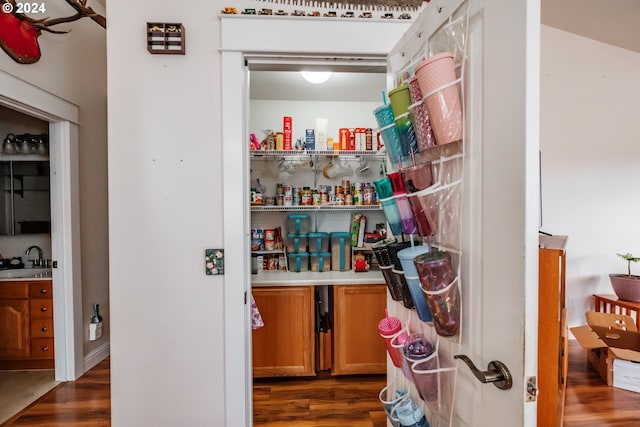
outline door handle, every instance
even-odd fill
[[[469,367],[476,378],[483,383],[493,383],[498,388],[502,390],[507,390],[511,388],[513,383],[511,374],[506,365],[499,361],[491,361],[488,365],[487,371],[480,371],[466,355],[454,355],[454,358],[462,360]]]

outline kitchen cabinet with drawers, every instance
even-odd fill
[[[52,280],[16,280],[16,281],[0,281],[0,369],[52,369],[54,365],[54,346]]]

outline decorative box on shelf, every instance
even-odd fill
[[[180,23],[169,23],[147,22],[147,50],[152,54],[185,54],[185,31],[184,26]]]

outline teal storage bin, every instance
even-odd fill
[[[309,252],[312,253],[329,252],[329,243],[330,237],[329,233],[323,232],[313,232],[308,234],[308,240]]]
[[[289,271],[294,272],[304,272],[309,271],[309,253],[304,252],[300,253],[288,253],[289,261]]]
[[[308,240],[308,235],[304,234],[288,233],[286,237],[286,243],[287,251],[290,253],[307,252]]]
[[[351,234],[348,232],[335,232],[331,234],[331,258],[332,270],[343,271],[351,270]]]
[[[322,252],[318,253],[310,253],[310,259],[311,271],[316,272],[320,272],[329,271],[331,268],[331,253],[327,252]]]
[[[310,226],[310,218],[308,214],[289,214],[287,218],[287,230],[289,233],[300,234],[307,234],[311,231]]]

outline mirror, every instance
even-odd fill
[[[2,186],[3,194],[0,200],[0,235],[32,234],[37,233],[50,233],[51,216],[50,197],[50,169],[48,160],[30,161],[0,161],[0,182]]]

